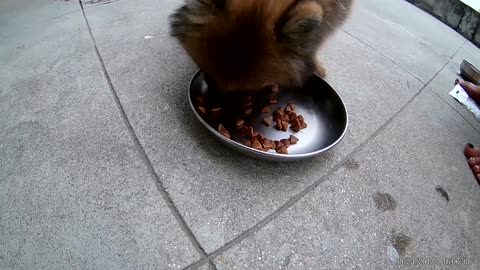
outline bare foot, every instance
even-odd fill
[[[468,158],[468,163],[474,174],[476,178],[478,184],[480,184],[480,148],[475,147],[471,144],[467,144],[464,149],[465,156]]]
[[[480,86],[478,86],[470,82],[465,81],[456,79],[456,83],[460,84],[460,85],[477,104],[480,105]]]

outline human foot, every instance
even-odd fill
[[[455,82],[456,84],[458,83],[468,94],[479,106],[480,104],[480,86],[478,86],[470,82],[469,82],[462,80],[457,79]]]
[[[475,147],[471,144],[467,144],[464,149],[465,156],[468,158],[468,163],[474,174],[478,183],[480,184],[480,148]]]

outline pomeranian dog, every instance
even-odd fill
[[[353,0],[186,0],[185,4],[170,15],[170,35],[178,39],[187,52],[205,74],[223,91],[242,90],[258,90],[278,84],[300,86],[314,72],[325,78],[326,72],[316,55],[321,45],[334,30],[339,27],[349,14]]]

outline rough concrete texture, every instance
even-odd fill
[[[247,159],[225,148],[214,140],[192,117],[184,97],[188,80],[193,74],[193,68],[183,52],[174,41],[169,38],[165,30],[158,30],[151,26],[166,22],[167,10],[159,15],[154,1],[147,1],[142,5],[120,2],[87,10],[87,16],[108,70],[129,118],[157,171],[162,177],[178,208],[207,252],[212,252],[257,223],[320,177],[366,139],[400,108],[399,99],[406,103],[423,85],[401,69],[349,35],[341,32],[336,35],[322,54],[331,74],[332,81],[345,99],[351,115],[349,132],[340,146],[326,156],[301,163],[281,166]],[[145,26],[127,23],[147,19]],[[143,35],[154,35],[155,39],[145,40]],[[362,63],[362,73],[358,72],[357,63]],[[340,80],[344,76],[352,77],[351,81]],[[165,143],[172,138],[181,143]],[[115,44],[120,44],[116,50],[108,50]],[[122,35],[113,29],[122,29]],[[165,123],[175,123],[167,128]],[[373,102],[379,106],[367,106]],[[137,51],[133,56],[130,52]]]
[[[200,258],[160,195],[154,181],[138,153],[127,131],[104,78],[81,12],[76,12],[30,27],[0,43],[1,80],[0,103],[0,269],[123,269],[182,268]]]
[[[21,35],[23,31],[38,24],[66,14],[80,10],[80,7],[77,1],[49,0],[37,0],[33,1],[27,0],[2,0],[0,11],[0,43],[3,43],[5,39],[11,35]]]
[[[480,145],[480,127],[472,116],[445,94],[452,89],[456,67],[464,57],[479,64],[480,51],[460,35],[436,19],[402,0],[358,0],[350,20],[326,45],[320,54],[328,71],[328,79],[345,101],[350,117],[350,127],[343,141],[328,153],[312,160],[291,164],[268,163],[246,158],[220,144],[195,120],[186,100],[187,85],[196,68],[177,42],[168,36],[168,16],[183,0],[82,1],[95,42],[120,103],[116,104],[105,78],[81,13],[74,2],[40,0],[35,5],[20,1],[17,10],[29,15],[8,18],[19,25],[0,42],[0,152],[0,268],[108,269],[127,268],[213,268],[200,252],[202,247],[221,269],[266,269],[277,268],[294,269],[351,268],[356,264],[368,269],[384,269],[391,258],[474,255],[479,243],[478,223],[479,191],[461,153],[467,141]],[[160,191],[153,179],[148,160],[166,189]],[[39,10],[48,10],[48,16],[33,20]],[[14,2],[0,2],[0,13],[4,6]],[[118,105],[122,106],[127,118],[123,118]],[[127,128],[126,121],[132,125],[134,135]]]
[[[421,81],[425,83],[435,75],[455,52],[463,42],[463,38],[454,31],[437,20],[405,1],[387,0],[381,3],[376,0],[356,1],[356,9],[351,19],[344,28],[347,32],[364,42],[407,70]]]
[[[331,176],[321,183],[313,192],[266,226],[239,244],[216,258],[217,269],[393,269],[413,258],[433,258],[426,267],[432,268],[435,261],[437,269],[453,269],[443,263],[444,258],[477,257],[480,246],[477,240],[480,233],[477,214],[480,210],[478,186],[467,165],[461,149],[465,141],[480,144],[480,136],[446,104],[426,88],[390,125],[383,130]],[[478,265],[467,265],[466,269],[478,269]],[[400,136],[407,130],[413,136]]]

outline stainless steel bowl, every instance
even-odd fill
[[[287,103],[296,103],[296,113],[303,115],[308,126],[307,128],[298,132],[294,132],[290,128],[287,132],[279,131],[273,127],[267,127],[261,122],[266,115],[259,111],[254,113],[247,123],[266,137],[273,140],[287,139],[291,133],[300,139],[296,145],[291,145],[288,149],[289,155],[279,154],[272,150],[266,152],[254,149],[227,138],[217,132],[215,127],[208,123],[208,120],[201,116],[195,107],[193,98],[199,95],[206,95],[208,100],[209,89],[202,72],[198,71],[193,77],[190,84],[188,95],[190,105],[197,119],[218,139],[230,147],[248,156],[265,160],[283,162],[301,160],[313,157],[322,153],[330,149],[340,142],[344,136],[346,132],[348,124],[348,114],[345,106],[341,98],[330,85],[317,75],[313,75],[302,89],[288,88],[280,88],[277,98],[278,102],[274,107],[285,107]]]
[[[462,76],[466,79],[470,81],[475,84],[479,85],[480,83],[480,71],[472,64],[468,61],[467,60],[463,60],[460,66],[460,71]]]

